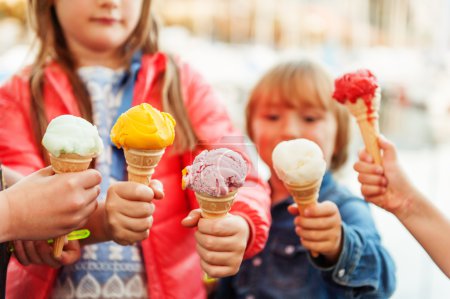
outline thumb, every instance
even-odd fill
[[[194,209],[196,210],[192,210],[182,221],[181,224],[185,227],[191,228],[197,226],[199,219],[200,221],[201,215],[201,210],[199,209]]]
[[[294,203],[294,204],[289,205],[288,207],[288,211],[291,215],[295,216],[298,216],[299,214],[299,212],[297,204]]]
[[[379,145],[381,150],[382,148],[383,152],[383,160],[386,161],[395,161],[397,158],[397,151],[395,145],[390,141],[383,136],[381,134],[379,138]]]
[[[45,167],[35,172],[37,175],[44,176],[50,176],[55,174],[54,170],[53,170],[52,166],[49,166]]]

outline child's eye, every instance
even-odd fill
[[[305,121],[306,122],[311,123],[316,121],[319,120],[319,117],[315,116],[305,116],[303,117]]]
[[[279,115],[277,114],[269,114],[265,115],[265,117],[266,119],[271,121],[275,121],[279,120]]]

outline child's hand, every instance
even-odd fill
[[[53,254],[53,247],[45,241],[14,241],[14,254],[16,258],[21,264],[26,266],[32,264],[46,265],[55,268],[59,268],[59,267],[72,264],[79,260],[81,253],[79,242],[75,240],[76,241],[70,241],[64,245],[63,251],[61,257],[55,258]]]
[[[66,234],[84,225],[97,206],[96,199],[100,191],[101,177],[97,170],[90,169],[79,173],[55,174],[50,166],[25,177],[11,187],[3,191],[9,208],[8,219],[4,219],[9,226],[11,234],[11,239],[46,239]]]
[[[213,219],[209,219],[201,218],[201,213],[199,208],[190,212],[190,214],[182,221],[182,225],[186,227],[193,227],[198,226],[195,235],[197,242],[197,250],[201,260],[202,269],[210,276],[216,278],[229,276],[237,273],[243,258],[250,232],[248,224],[242,217],[230,214],[224,217]]]
[[[305,215],[299,215],[298,209],[296,203],[288,207],[288,211],[292,214],[297,216],[294,221],[296,234],[300,237],[302,245],[309,250],[313,252],[317,252],[325,256],[328,261],[334,263],[338,260],[342,247],[342,223],[338,208],[332,201],[326,201],[310,207],[305,211]]]
[[[151,184],[151,188],[144,185],[132,182],[118,182],[111,185],[108,190],[105,206],[106,214],[106,224],[107,230],[110,234],[110,239],[121,245],[129,245],[145,239],[149,236],[149,231],[153,222],[153,215],[155,207],[151,200],[161,198],[164,196],[161,183],[157,181],[153,180]]]
[[[384,138],[380,136],[379,141],[380,148],[383,150],[383,166],[375,165],[372,158],[367,152],[363,151],[359,152],[359,160],[354,164],[354,168],[359,174],[358,179],[361,184],[361,192],[367,201],[371,202],[402,218],[406,216],[410,206],[409,202],[417,191],[409,181],[399,164],[397,158],[397,154],[395,146]]]

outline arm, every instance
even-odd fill
[[[450,261],[448,254],[450,247],[450,221],[430,202],[421,194],[417,194],[417,196],[414,200],[414,205],[411,207],[409,216],[405,218],[400,218],[400,221],[423,247],[436,264],[449,279],[450,277]]]
[[[321,270],[325,281],[330,284],[336,284],[347,288],[355,297],[374,298],[386,298],[392,295],[395,288],[395,268],[394,263],[387,251],[381,246],[381,241],[375,227],[367,204],[358,198],[351,197],[347,197],[339,209],[342,219],[342,241],[341,250],[336,262],[332,264],[321,255],[317,258],[311,259],[314,266]]]
[[[339,210],[334,202],[328,201],[321,202],[316,205],[305,210],[304,214],[295,218],[296,233],[301,239],[302,246],[310,250],[320,253],[319,257],[310,258],[314,266],[322,271],[326,283],[348,287],[348,291],[357,297],[361,296],[367,298],[378,297],[387,297],[391,295],[395,286],[394,265],[389,255],[382,246],[370,214],[367,204],[361,200],[341,193],[335,188],[334,192],[337,196],[341,195]],[[294,203],[288,209],[291,214],[298,215],[298,208]]]
[[[343,222],[342,229],[343,238],[342,245],[342,250],[338,260],[333,270],[328,277],[335,283],[353,288],[353,294],[369,297],[390,297],[395,289],[396,282],[395,275],[395,265],[390,255],[382,245],[368,206],[365,202],[357,198],[348,198],[339,208]]]
[[[359,156],[359,160],[354,166],[355,170],[359,173],[358,179],[361,184],[361,191],[367,201],[371,202],[381,207],[394,214],[423,247],[438,266],[449,278],[450,276],[450,261],[447,254],[450,247],[450,221],[418,190],[414,186],[409,180],[406,174],[399,164],[397,157],[397,151],[394,145],[384,138],[379,138],[380,147],[383,151],[383,167],[374,165],[373,160],[368,154],[362,151]]]

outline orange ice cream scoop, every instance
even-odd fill
[[[174,142],[175,134],[174,128],[176,123],[172,116],[168,113],[162,112],[154,108],[150,104],[144,103],[131,108],[120,116],[111,131],[110,137],[112,141],[118,148],[144,150],[154,150],[163,149],[170,145]]]

